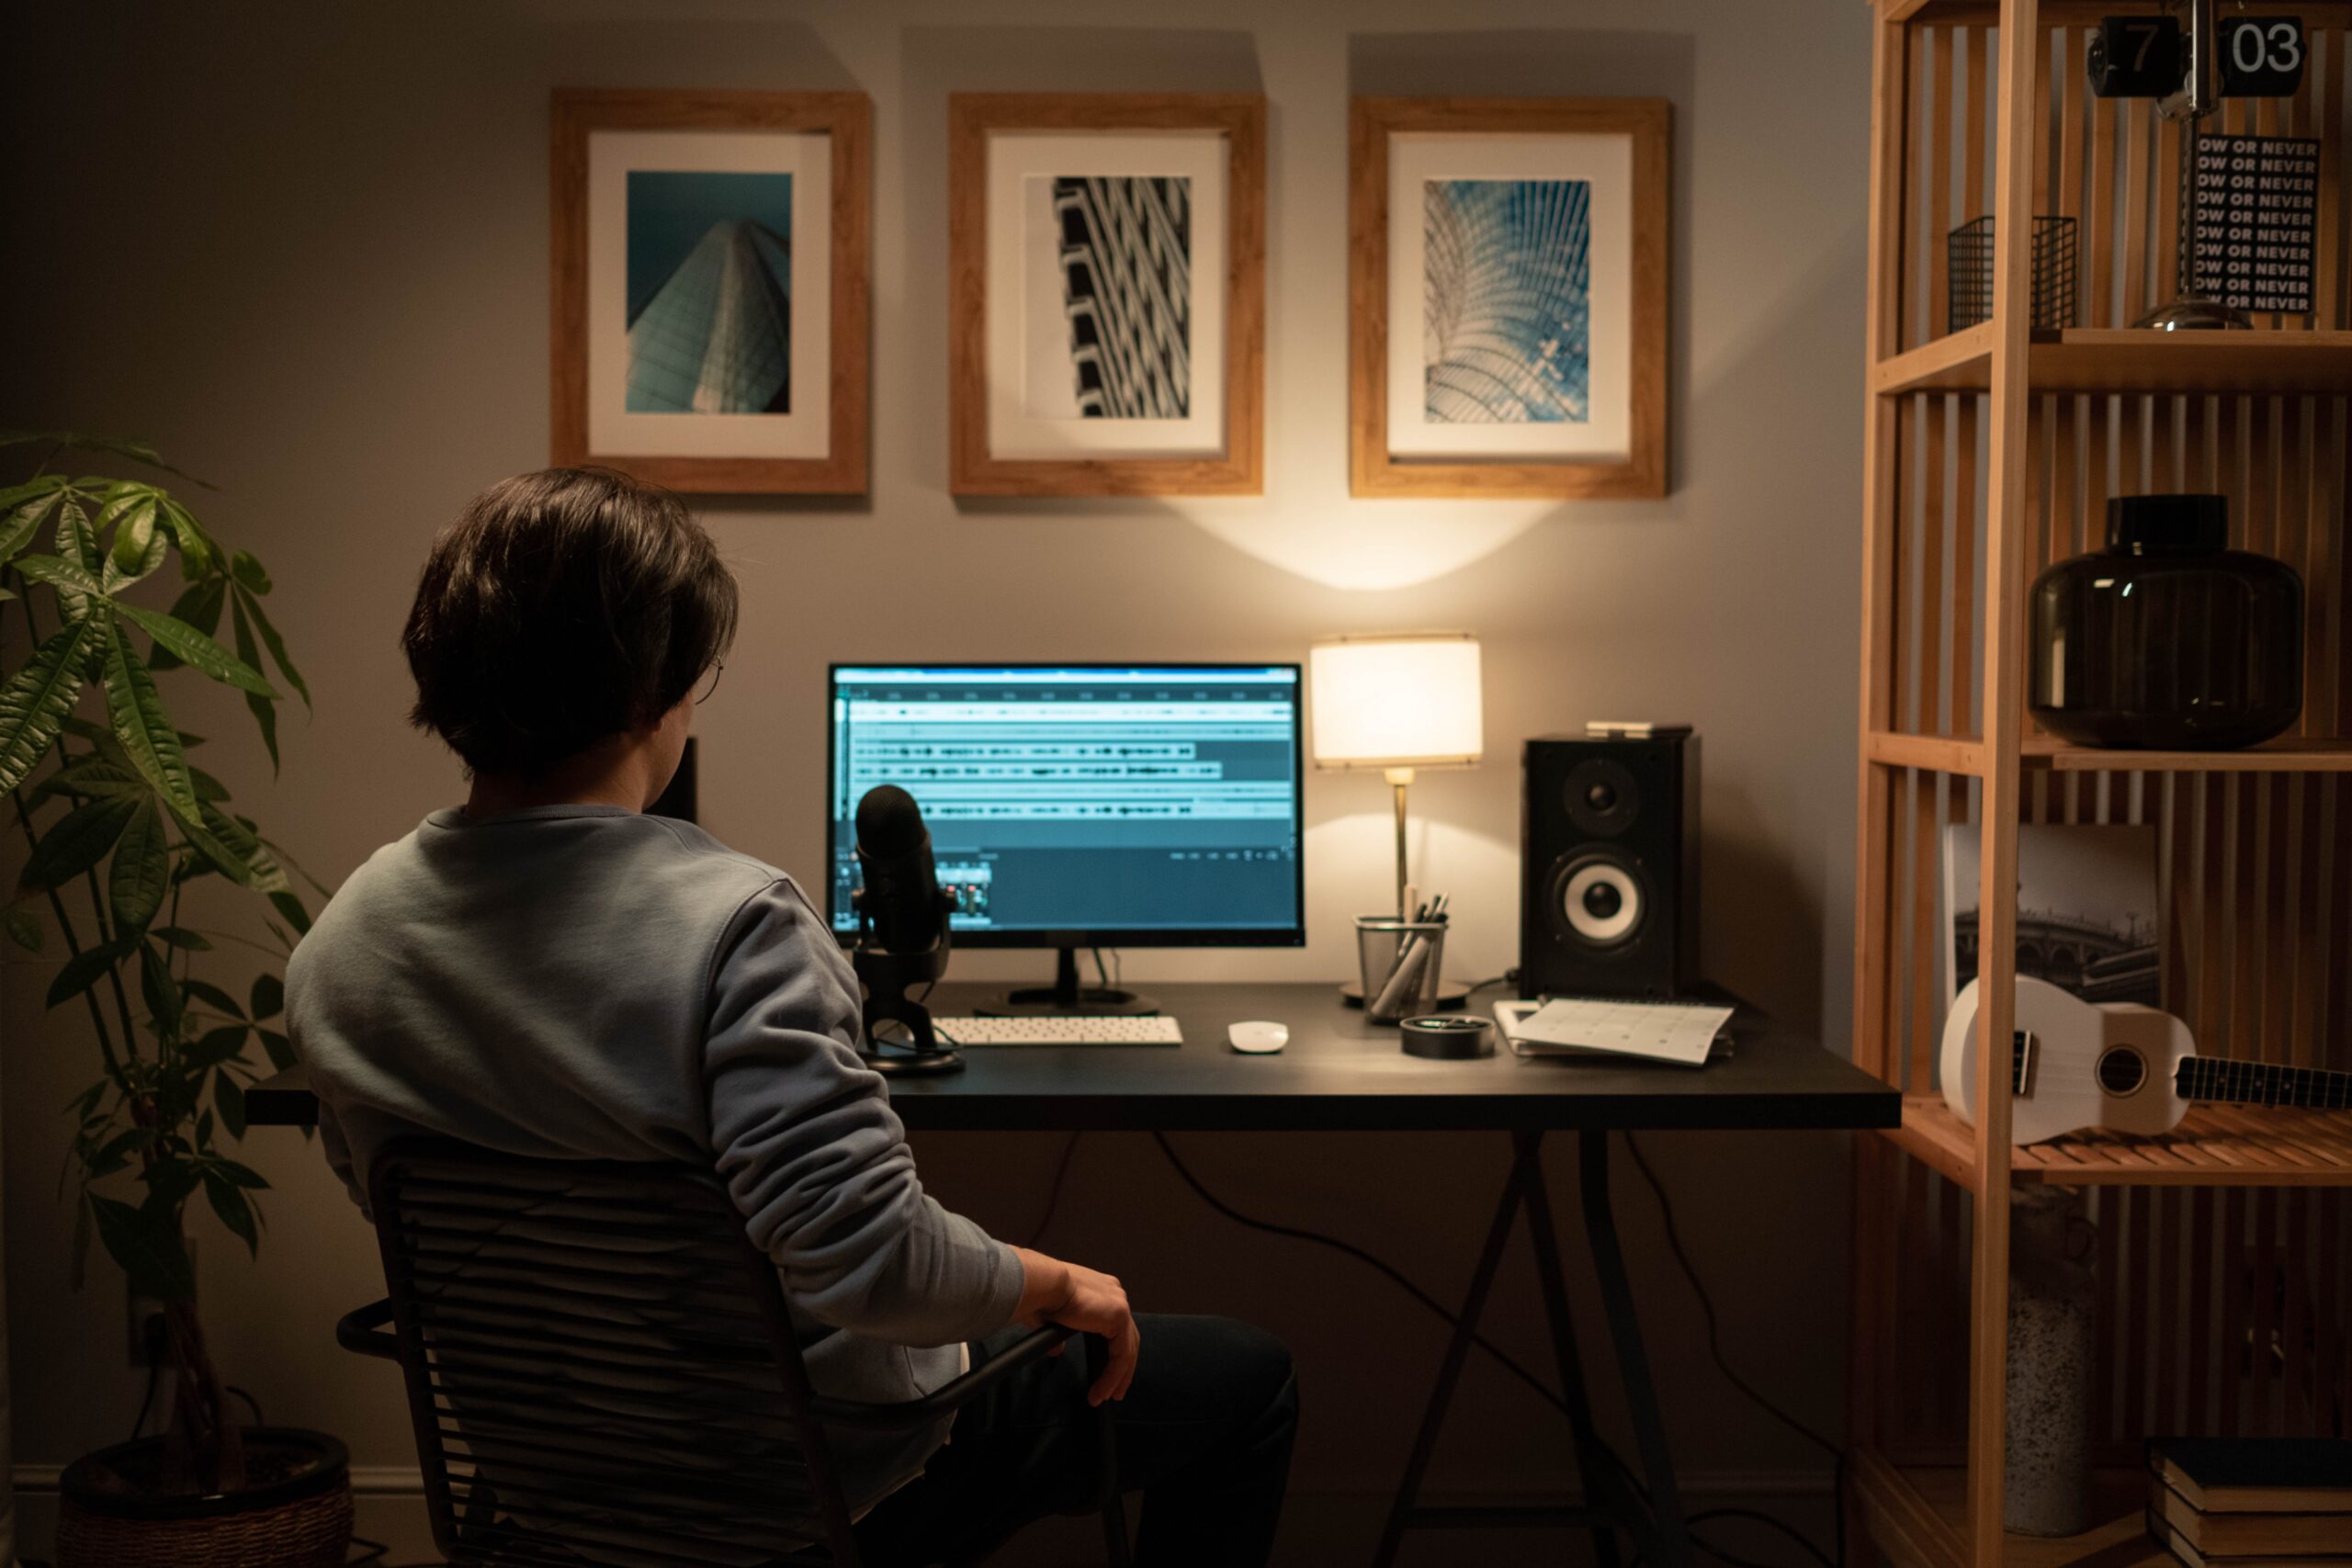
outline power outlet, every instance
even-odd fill
[[[147,1369],[164,1359],[165,1340],[164,1314],[165,1303],[159,1299],[141,1294],[126,1284],[126,1347],[129,1365],[135,1369]],[[185,1242],[192,1276],[196,1262],[196,1242],[192,1236]]]

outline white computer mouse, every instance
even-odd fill
[[[1228,1039],[1234,1050],[1250,1054],[1268,1054],[1281,1051],[1288,1041],[1289,1030],[1284,1023],[1261,1021],[1236,1022],[1228,1027]]]

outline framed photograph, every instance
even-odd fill
[[[552,449],[556,464],[601,463],[683,491],[856,494],[867,486],[871,103],[864,94],[558,90],[552,104]]]
[[[1262,487],[1265,104],[1261,96],[1234,95],[951,95],[949,106],[951,490],[958,495],[1078,495],[1259,494]]]
[[[1351,491],[1358,496],[1657,498],[1667,493],[1669,106],[1665,99],[1356,98],[1351,122]]]

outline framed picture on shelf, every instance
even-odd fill
[[[1356,496],[1658,498],[1667,491],[1669,107],[1665,99],[1356,98],[1351,122],[1351,483]]]
[[[552,101],[552,449],[556,464],[604,464],[682,491],[859,494],[867,485],[871,103],[864,94],[559,89]]]
[[[989,94],[949,97],[950,485],[955,494],[1058,496],[1258,494],[1262,488],[1265,100],[1241,95]]]

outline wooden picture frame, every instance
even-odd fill
[[[950,491],[965,496],[1250,495],[1262,492],[1266,106],[1261,95],[956,94],[949,97]],[[1164,186],[1182,184],[1188,309],[1182,318],[1183,374],[1173,402],[1128,400],[1114,417],[1092,418],[1105,405],[1079,372],[1088,352],[1107,363],[1114,354],[1081,347],[1080,309],[1067,292],[1050,297],[1057,313],[1028,332],[1040,278],[1039,213],[1063,222],[1062,187],[1082,185]],[[1219,265],[1192,265],[1193,254],[1221,249]],[[1221,185],[1222,213],[1197,197]],[[1065,291],[1080,276],[1057,263]],[[1056,374],[1079,389],[1067,393],[1050,383]],[[1033,190],[1046,175],[1056,175],[1046,192]]]
[[[1358,97],[1351,102],[1350,148],[1351,493],[1363,497],[1657,499],[1667,493],[1670,104],[1662,98],[1522,99]],[[1432,204],[1439,186],[1580,187],[1574,223],[1589,243],[1575,299],[1583,330],[1573,337],[1573,398],[1532,415],[1507,396],[1496,400],[1512,412],[1457,421],[1429,418],[1429,410],[1452,389],[1428,380],[1409,404],[1396,373],[1406,344],[1391,344],[1393,289],[1419,275],[1428,208],[1412,231],[1410,257],[1392,257],[1392,186],[1424,168]],[[1540,176],[1556,155],[1565,168],[1585,155],[1608,157],[1601,183]],[[1515,377],[1551,374],[1552,360],[1520,360],[1509,367]],[[1399,450],[1398,433],[1408,431],[1431,449]],[[1612,216],[1626,231],[1613,243],[1604,236]],[[1403,155],[1392,161],[1392,138],[1408,137]],[[1596,138],[1627,141],[1622,157]]]
[[[551,460],[558,465],[603,464],[675,490],[693,492],[861,494],[868,485],[872,102],[864,93],[557,89],[551,102]],[[768,355],[785,407],[727,407],[741,389],[717,370],[707,344],[684,351],[707,356],[690,404],[644,402],[637,329],[646,308],[636,276],[672,254],[656,250],[641,263],[639,225],[654,220],[629,210],[638,178],[681,180],[738,177],[774,180],[777,158],[797,170],[797,184],[757,187],[771,197],[779,189],[793,231],[818,218],[827,230],[822,245],[765,245]],[[708,214],[676,201],[662,209],[646,206],[677,235]],[[799,306],[822,285],[823,305]]]

